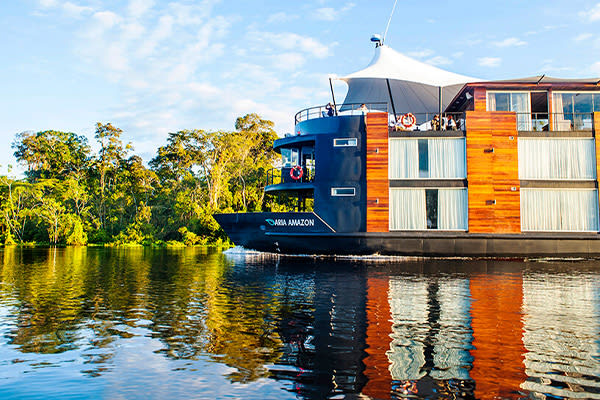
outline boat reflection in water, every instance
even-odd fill
[[[293,374],[272,366],[273,377],[296,380],[295,390],[303,397],[325,397],[338,393],[359,393],[374,398],[404,397],[467,398],[518,398],[533,394],[581,398],[600,398],[600,284],[596,262],[534,262],[487,260],[424,260],[395,263],[344,262],[328,263],[318,260],[318,269],[308,280],[301,279],[297,271],[306,270],[306,260],[283,259],[278,261],[278,274],[289,276],[294,286],[299,284],[313,296],[315,307],[311,315],[287,319],[281,331],[286,333],[286,326],[294,326],[297,333],[283,336],[291,338],[279,365],[286,364],[296,367]]]
[[[598,261],[558,262],[534,262],[490,260],[398,260],[287,258],[247,252],[220,252],[203,249],[172,250],[57,249],[4,250],[0,256],[0,398],[22,398],[32,393],[54,398],[66,388],[76,398],[116,398],[144,392],[155,398],[339,398],[344,396],[379,399],[414,397],[421,398],[600,398],[600,271]]]

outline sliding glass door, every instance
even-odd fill
[[[532,126],[530,92],[499,92],[487,91],[487,111],[509,111],[517,113],[517,129],[520,131],[529,131],[533,130]]]

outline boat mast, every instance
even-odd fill
[[[394,13],[397,3],[398,0],[395,0],[395,2],[390,15],[381,43],[382,44],[384,44],[387,33],[391,22],[392,17]]]

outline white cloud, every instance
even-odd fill
[[[270,46],[274,46],[280,49],[297,51],[299,50],[317,58],[326,58],[330,53],[329,47],[313,38],[299,35],[295,33],[281,33],[259,32],[251,32],[249,40],[260,46],[260,48],[265,49]]]
[[[479,66],[490,67],[498,67],[501,63],[501,58],[495,57],[482,57],[484,58],[479,58],[477,61]]]
[[[295,70],[301,67],[305,64],[306,60],[302,54],[295,52],[287,52],[279,54],[273,56],[273,61],[272,65],[278,69],[289,70]]]
[[[584,33],[579,35],[574,38],[574,41],[578,42],[587,40],[593,37],[593,35],[589,33]]]
[[[495,42],[493,44],[498,47],[513,47],[526,45],[527,43],[515,37],[511,37],[505,39],[501,41]]]
[[[80,18],[84,14],[89,14],[94,12],[94,8],[87,6],[83,6],[69,1],[47,0],[39,0],[39,5],[42,9],[49,10],[55,9],[63,12],[67,17],[76,18]]]
[[[93,14],[93,18],[97,26],[102,32],[106,30],[110,29],[116,25],[121,22],[122,18],[114,12],[108,11],[101,11]]]
[[[56,7],[58,5],[58,1],[56,0],[39,0],[39,3],[41,7],[46,8]]]
[[[315,11],[315,18],[327,21],[332,21],[336,19],[338,14],[338,13],[335,8],[328,7],[324,7],[326,8],[320,8]]]
[[[598,21],[600,20],[600,3],[597,3],[594,7],[589,10],[580,12],[579,15],[584,19],[591,22]]]
[[[430,49],[424,49],[416,51],[408,52],[407,55],[414,58],[423,58],[432,56],[435,53]]]
[[[294,15],[283,12],[279,12],[277,13],[271,14],[267,19],[267,23],[271,24],[272,23],[282,23],[287,22],[298,19],[299,17],[298,15]]]
[[[600,76],[600,61],[598,61],[591,65],[590,70],[593,74],[596,74],[596,76]]]
[[[155,3],[154,0],[130,0],[128,7],[128,11],[130,16],[136,19],[138,19],[145,15],[150,9],[152,9]]]
[[[85,6],[80,6],[70,2],[66,2],[62,4],[62,8],[65,14],[71,17],[75,17],[76,18],[80,17],[85,13],[90,13],[94,11],[93,8]]]
[[[448,58],[444,56],[436,56],[426,60],[426,64],[430,64],[435,66],[448,65],[453,63],[453,61]]]
[[[332,21],[337,19],[344,13],[352,9],[355,5],[355,3],[347,3],[344,7],[340,8],[326,7],[320,8],[315,11],[314,16],[317,19],[327,21]]]

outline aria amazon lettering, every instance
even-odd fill
[[[316,224],[314,219],[281,219],[266,219],[266,222],[271,226],[293,226],[308,227],[312,227]]]

